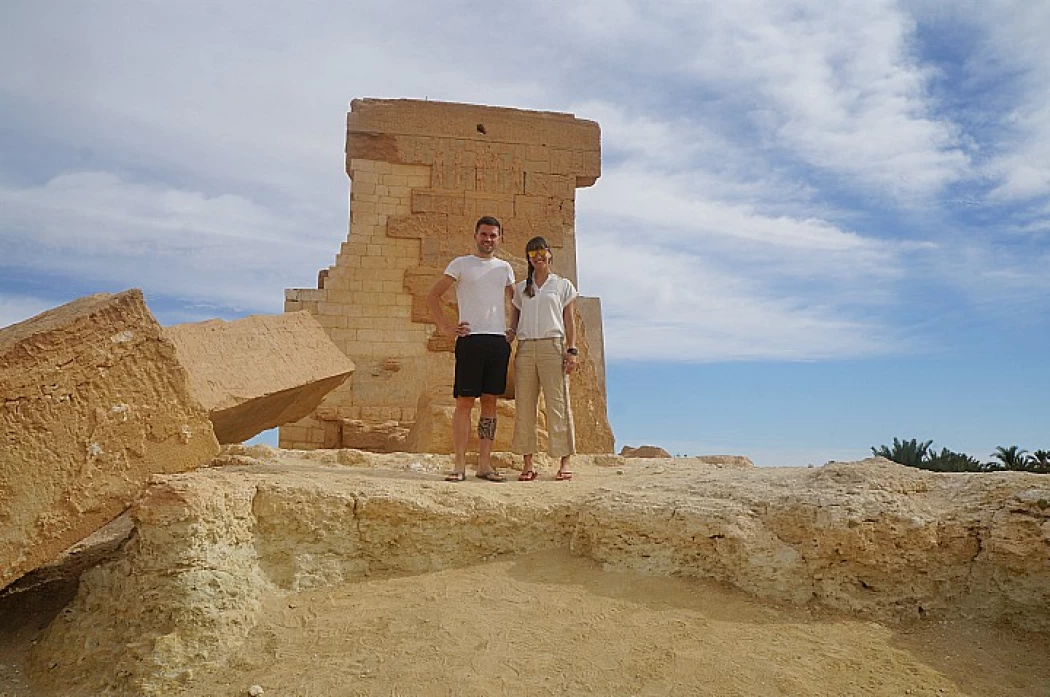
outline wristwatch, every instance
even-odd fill
[[[566,349],[566,353],[567,353],[574,356],[578,356],[578,349],[575,347],[571,347]]]

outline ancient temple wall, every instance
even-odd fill
[[[361,423],[348,427],[346,422],[390,423],[389,434],[405,436],[422,394],[450,402],[453,372],[452,341],[435,333],[426,303],[427,293],[452,257],[473,252],[473,227],[479,216],[494,215],[503,223],[503,241],[498,255],[512,263],[519,279],[525,276],[524,245],[529,238],[542,234],[553,247],[555,271],[576,283],[575,188],[592,185],[600,174],[600,132],[597,124],[565,114],[410,100],[354,100],[347,120],[346,171],[351,179],[349,235],[318,289],[286,290],[286,311],[308,310],[358,367],[350,380],[329,395],[312,416],[280,429],[281,447],[307,448],[353,446],[351,434],[361,431]],[[584,437],[583,442],[612,442],[605,411],[604,358],[600,348],[600,311],[588,313],[588,326],[597,321],[598,345],[581,358],[591,363],[590,375],[602,375],[601,385],[590,379],[578,389],[599,393],[582,400],[602,413],[577,416],[578,429],[609,432],[596,439]],[[449,294],[446,312],[455,316],[454,293]]]

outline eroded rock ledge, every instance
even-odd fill
[[[454,485],[439,480],[449,458],[406,454],[368,455],[355,451],[284,452],[229,450],[220,467],[158,479],[133,511],[137,531],[119,558],[85,573],[77,600],[49,627],[30,660],[32,677],[43,685],[63,686],[63,694],[156,694],[191,679],[196,666],[229,660],[258,620],[263,598],[385,574],[411,574],[476,563],[493,557],[561,548],[615,568],[720,580],[765,598],[794,603],[811,603],[888,620],[928,617],[1002,619],[1031,630],[1050,631],[1050,478],[1021,473],[939,474],[904,468],[879,459],[807,469],[732,469],[694,459],[624,460],[615,456],[580,457],[577,481],[493,484],[472,480]]]

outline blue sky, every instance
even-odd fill
[[[1050,3],[964,0],[843,3],[822,0],[485,2],[437,0],[423,2],[50,2],[6,1],[0,24],[0,320],[0,327],[87,293],[141,287],[162,324],[281,311],[284,287],[311,287],[347,235],[347,185],[342,154],[347,103],[355,97],[423,98],[571,112],[603,126],[603,177],[576,196],[580,291],[603,298],[611,417],[618,445],[657,444],[677,453],[740,453],[763,465],[797,465],[863,457],[871,446],[913,436],[986,459],[998,444],[1050,449],[1050,49]]]

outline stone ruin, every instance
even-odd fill
[[[359,367],[352,379],[328,395],[311,416],[280,428],[280,447],[302,449],[347,447],[378,451],[451,452],[448,430],[452,411],[453,341],[435,332],[425,297],[452,257],[474,252],[472,234],[477,218],[492,214],[501,220],[504,238],[498,255],[511,263],[519,280],[526,274],[525,244],[532,236],[543,235],[554,249],[555,271],[579,286],[576,269],[575,188],[592,186],[600,175],[600,133],[598,124],[565,114],[424,101],[363,99],[353,101],[347,122],[346,171],[351,180],[349,234],[333,265],[319,274],[319,288],[286,290],[285,311],[309,311],[331,338]],[[580,453],[612,453],[614,441],[607,415],[600,299],[581,296],[576,302],[580,368],[571,378],[571,395]],[[513,418],[513,401],[501,404],[495,450],[507,450]],[[454,293],[445,311],[455,317]],[[513,398],[513,374],[505,397]]]

